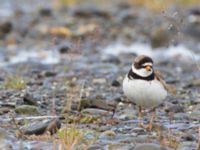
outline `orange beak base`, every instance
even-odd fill
[[[151,66],[147,66],[144,68],[148,71],[151,71]]]

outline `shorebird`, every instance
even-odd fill
[[[141,128],[142,124],[141,120],[142,118],[142,109],[153,109],[153,111],[152,116],[148,125],[147,128],[151,130],[152,128],[152,124],[154,120],[156,117],[156,107],[162,103],[167,96],[167,91],[164,80],[163,81],[158,73],[159,72],[154,71],[152,58],[149,57],[144,55],[139,55],[141,56],[136,57],[132,65],[130,70],[123,80],[123,91],[124,93],[130,101],[134,103],[139,107],[138,118],[138,124]]]

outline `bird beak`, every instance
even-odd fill
[[[150,67],[149,65],[145,67],[146,71],[151,71],[151,65]]]

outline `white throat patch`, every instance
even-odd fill
[[[146,77],[150,76],[153,72],[153,69],[150,70],[152,71],[148,71],[144,68],[138,69],[136,69],[133,63],[132,67],[132,71],[138,75],[142,77]],[[142,66],[148,66],[146,65],[152,66],[152,63],[146,63]]]

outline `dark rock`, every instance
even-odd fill
[[[71,48],[69,45],[61,45],[58,49],[61,54],[67,54]]]
[[[118,96],[113,99],[114,101],[114,102],[118,103],[122,101],[121,96]]]
[[[113,80],[112,82],[112,86],[119,87],[120,85],[120,84],[117,80]]]
[[[183,106],[177,105],[173,105],[171,106],[170,106],[164,110],[167,112],[180,113],[181,113],[185,111],[185,108]]]
[[[200,7],[194,7],[196,8],[192,8],[189,12],[191,14],[195,15],[199,15],[200,17]]]
[[[44,73],[43,71],[44,77],[52,77],[56,76],[57,73],[52,71],[45,71]]]
[[[182,140],[183,139],[187,141],[195,141],[196,139],[193,134],[187,133],[186,133],[182,136]]]
[[[33,135],[31,134],[40,135],[46,132],[47,131],[48,131],[52,134],[56,132],[58,128],[59,129],[61,126],[61,124],[59,120],[58,119],[55,119],[51,120],[46,120],[41,122],[41,121],[34,123],[31,124],[23,128],[22,126],[22,129],[23,133],[27,135]]]
[[[105,101],[97,99],[88,99],[90,100],[86,99],[84,99],[81,101],[80,108],[80,109],[89,108],[98,108],[106,110],[114,110],[115,108],[115,106],[108,105]]]
[[[49,8],[41,8],[39,12],[41,16],[48,17],[52,16],[52,10]]]
[[[42,101],[42,97],[37,95],[32,94],[34,93],[27,92],[24,96],[24,103],[30,105],[37,105],[38,103],[38,101]]]
[[[101,10],[97,8],[93,7],[87,7],[83,8],[79,8],[74,11],[74,15],[77,17],[85,18],[94,17],[99,17],[109,19],[111,17],[110,13],[105,11],[106,10]]]
[[[10,33],[12,30],[13,26],[11,22],[7,21],[8,22],[5,22],[1,24],[0,25],[0,37],[4,36],[6,34]]]

